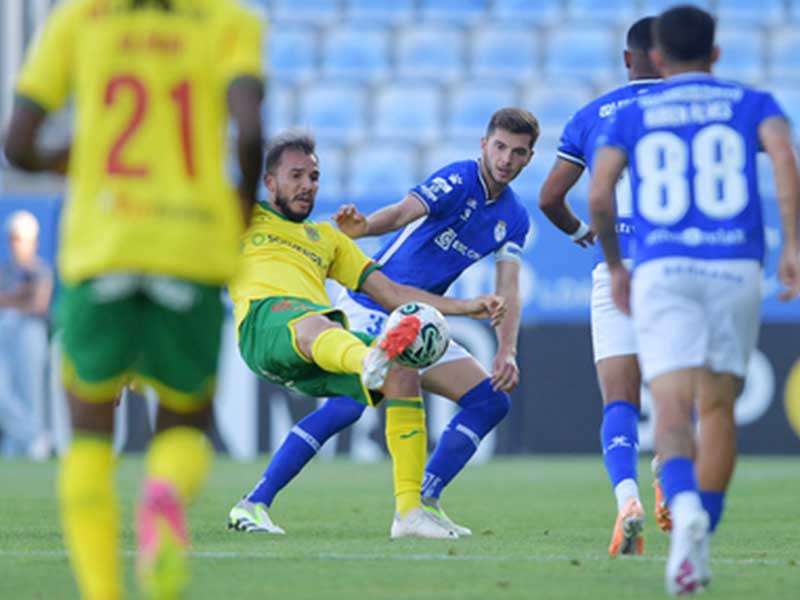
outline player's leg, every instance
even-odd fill
[[[65,543],[82,596],[88,599],[113,599],[122,597],[122,578],[119,560],[119,508],[113,482],[112,430],[113,426],[113,402],[126,379],[128,370],[138,355],[138,338],[135,334],[141,314],[139,302],[129,289],[114,297],[103,291],[102,279],[62,288],[57,315],[62,330],[63,356],[63,380],[69,400],[72,434],[71,446],[62,457],[58,481],[58,493]]]
[[[145,463],[145,478],[137,511],[137,530],[138,544],[137,573],[145,596],[157,598],[172,598],[178,595],[188,581],[186,558],[188,531],[185,519],[185,509],[195,499],[209,472],[213,451],[205,432],[209,427],[224,312],[219,287],[166,278],[145,280],[144,290],[148,298],[146,317],[142,323],[143,355],[136,367],[141,376],[157,393],[159,398],[156,432],[148,448]]]
[[[229,519],[229,527],[252,531],[265,531],[269,533],[282,533],[283,530],[263,518],[266,514],[265,510],[270,508],[276,495],[307,465],[328,439],[346,428],[359,419],[365,409],[366,405],[344,396],[330,398],[320,407],[294,425],[270,461],[261,479],[244,499],[252,505],[263,505],[264,512],[259,510],[257,515],[239,514],[241,507]],[[256,507],[243,507],[250,512],[256,511]]]
[[[761,268],[755,261],[715,261],[714,268],[728,276],[714,278],[707,287],[707,302],[710,326],[710,346],[709,369],[702,373],[697,401],[698,423],[698,455],[696,469],[701,500],[710,520],[709,532],[713,535],[722,517],[726,492],[732,476],[736,459],[736,428],[734,416],[734,402],[741,392],[749,361],[757,341],[759,326]],[[711,580],[709,535],[702,549],[701,582],[706,586]]]
[[[695,473],[696,448],[694,438],[693,410],[699,389],[701,371],[708,362],[711,334],[705,299],[709,282],[696,275],[698,269],[691,259],[668,258],[649,261],[636,269],[632,283],[632,312],[643,376],[653,397],[655,413],[655,448],[662,462],[660,481],[671,513],[673,526],[664,581],[669,594],[693,593],[700,587],[701,549],[707,537],[708,517],[701,504]]]
[[[386,442],[392,459],[395,500],[395,516],[391,529],[391,538],[416,537],[454,539],[458,537],[451,527],[423,509],[420,495],[427,450],[427,436],[424,406],[419,386],[418,371],[394,365],[390,370],[382,391],[385,397],[386,411]]]
[[[457,343],[452,342],[446,355],[437,363],[423,372],[423,388],[454,401],[461,407],[445,428],[426,467],[422,491],[423,503],[442,518],[462,536],[472,535],[470,530],[451,521],[440,507],[439,500],[444,489],[464,467],[477,450],[482,439],[499,424],[510,410],[510,399],[507,393],[492,388],[491,379],[486,370]]]
[[[641,375],[636,354],[636,341],[631,319],[616,308],[611,296],[610,279],[606,265],[601,262],[592,272],[591,322],[592,341],[596,370],[604,407],[600,433],[604,463],[617,503],[617,514],[609,550],[610,554],[637,554],[643,551],[644,512],[641,506],[637,476],[638,454],[638,424],[640,408]]]
[[[639,402],[641,379],[637,357],[632,354],[608,356],[598,361],[596,367],[604,404],[600,438],[602,444],[604,464],[617,501],[617,515],[609,549],[610,555],[625,554],[641,554],[643,550],[644,511],[641,504],[637,477],[638,455],[638,436]]]

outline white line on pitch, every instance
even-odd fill
[[[196,559],[274,559],[293,560],[300,559],[345,561],[352,560],[434,561],[445,561],[540,562],[603,561],[614,560],[606,555],[525,555],[516,557],[508,556],[461,555],[439,554],[395,554],[373,553],[329,553],[305,554],[285,554],[273,552],[205,551],[190,551],[190,556]],[[789,559],[747,558],[721,558],[712,559],[714,564],[751,565],[795,566],[795,562]],[[66,558],[68,554],[64,550],[50,551],[22,551],[0,550],[0,558]],[[665,556],[631,556],[621,559],[625,561],[664,562]],[[134,556],[136,552],[126,551],[125,556]]]

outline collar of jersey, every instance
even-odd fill
[[[637,79],[629,81],[627,85],[631,86],[640,85],[653,84],[663,82],[663,79],[659,78],[646,78],[642,79]]]
[[[505,187],[498,198],[492,199],[490,197],[488,185],[485,180],[481,170],[481,160],[477,159],[478,178],[484,193],[484,204],[489,205],[493,204],[499,200],[502,196],[505,191]]]
[[[281,219],[290,222],[294,222],[289,219],[284,215],[278,211],[273,208],[268,202],[258,201],[258,205],[263,209],[275,215]],[[302,221],[306,223],[306,220]]]
[[[709,79],[713,78],[713,74],[703,71],[689,71],[669,76],[665,81],[676,81],[692,79]]]

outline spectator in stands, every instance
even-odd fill
[[[45,262],[37,255],[39,224],[35,216],[28,211],[20,210],[10,215],[4,224],[11,253],[8,260],[0,266],[0,425],[3,435],[0,451],[4,457],[28,456],[40,460],[47,458],[50,452],[49,438],[44,427],[44,413],[48,348],[48,314],[53,288],[53,273]]]

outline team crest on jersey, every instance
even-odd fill
[[[304,229],[307,235],[310,240],[315,242],[320,239],[320,235],[318,230],[314,227],[310,225],[304,225]]]
[[[494,237],[497,243],[501,241],[506,237],[507,230],[506,232],[506,226],[505,222],[500,220],[497,223],[494,230]]]

